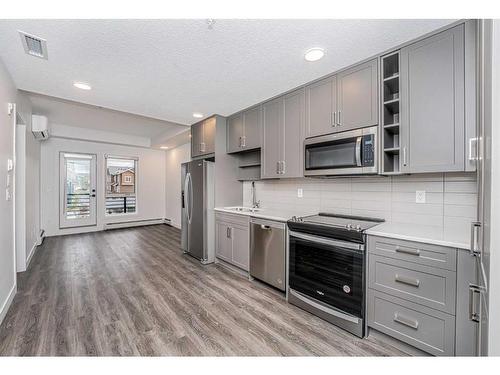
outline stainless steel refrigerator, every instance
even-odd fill
[[[214,172],[215,166],[214,162],[202,160],[194,160],[190,162],[183,163],[181,167],[182,175],[181,195],[182,213],[182,230],[181,245],[184,252],[199,260],[204,264],[212,263],[215,259],[215,229],[214,206]]]

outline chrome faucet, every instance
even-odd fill
[[[253,181],[251,182],[252,190],[252,208],[260,208],[260,201],[257,201],[256,198],[256,194],[255,181]]]

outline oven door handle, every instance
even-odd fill
[[[355,149],[356,161],[356,165],[359,167],[363,166],[362,165],[361,156],[361,152],[362,136],[358,137],[357,136]]]
[[[302,294],[290,288],[289,293],[295,297],[299,299],[303,302],[312,306],[326,313],[351,322],[359,325],[360,319],[353,316],[325,306],[319,303],[312,300],[312,298],[303,296]]]
[[[352,250],[364,251],[364,245],[351,242],[330,239],[322,237],[311,235],[301,233],[293,231],[289,231],[289,236],[299,238],[304,240],[322,244],[330,246],[334,246]]]

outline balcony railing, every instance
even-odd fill
[[[115,214],[134,213],[136,210],[136,196],[106,196],[106,214]]]
[[[72,194],[67,194],[66,201],[66,216],[68,219],[72,219],[88,217],[90,214],[90,193],[74,193]]]

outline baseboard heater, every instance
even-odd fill
[[[104,229],[105,230],[106,230],[131,227],[144,226],[149,225],[162,224],[165,222],[163,218],[160,218],[156,219],[148,219],[144,220],[128,221],[120,222],[106,223]]]

